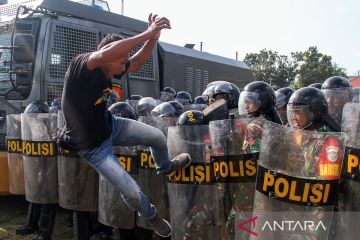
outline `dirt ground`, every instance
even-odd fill
[[[0,196],[0,240],[32,240],[37,236],[34,234],[26,236],[19,236],[15,235],[15,229],[25,224],[26,220],[28,204],[24,196]],[[71,213],[59,207],[57,211],[56,221],[53,236],[53,240],[68,240],[73,239],[73,236],[71,224],[69,220]]]
[[[0,196],[0,240],[32,240],[36,238],[36,234],[33,234],[25,236],[19,236],[15,235],[15,229],[25,224],[27,215],[28,203],[23,196]],[[71,220],[72,212],[59,207],[57,207],[56,218],[54,231],[52,235],[52,240],[70,240],[74,239],[73,230]],[[93,226],[93,230],[95,233],[91,238],[91,240],[101,240],[106,239],[117,240],[122,239],[119,234],[105,239],[101,233],[104,229],[104,226],[97,222],[97,216],[95,211],[91,216]],[[156,236],[150,237],[153,233],[149,230],[140,230],[137,227],[131,235],[135,237],[128,237],[125,239],[140,240],[168,240],[171,238],[161,238]]]

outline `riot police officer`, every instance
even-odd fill
[[[290,126],[300,129],[309,130],[316,130],[320,132],[326,132],[331,131],[338,132],[340,131],[340,127],[328,113],[328,107],[327,102],[324,95],[321,90],[311,87],[305,87],[295,91],[290,98],[288,103],[287,110],[287,115],[288,121]]]
[[[276,101],[275,108],[278,115],[283,125],[285,125],[287,124],[287,120],[286,111],[287,105],[290,97],[294,91],[289,87],[279,88],[275,93],[276,97]]]
[[[207,104],[208,102],[208,101],[206,97],[207,96],[200,95],[202,96],[198,96],[194,98],[194,104]]]
[[[171,101],[175,100],[176,94],[176,93],[175,89],[174,89],[170,87],[164,87],[163,91],[160,92],[160,100],[163,102]]]
[[[131,119],[135,120],[136,118],[135,113],[132,107],[128,103],[124,102],[118,102],[114,104],[108,109],[112,114],[113,115],[119,117]]]
[[[271,86],[265,82],[261,81],[256,81],[250,83],[246,85],[243,92],[241,92],[239,100],[239,112],[240,116],[250,117],[250,118],[262,116],[269,121],[281,124],[281,121],[275,109],[276,97],[275,92]]]
[[[215,239],[216,228],[214,224],[213,197],[212,184],[197,184],[192,182],[181,184],[177,184],[176,179],[174,183],[171,179],[168,183],[168,189],[170,205],[170,219],[177,223],[172,236],[175,239],[189,240],[192,239],[204,239],[211,240]],[[201,111],[195,110],[189,110],[180,115],[177,122],[177,127],[169,128],[169,152],[176,151],[185,148],[195,161],[195,165],[189,167],[188,169],[192,169],[196,166],[207,166],[210,162],[210,139],[208,127]],[[181,199],[177,196],[186,196]]]
[[[206,100],[207,104],[210,104],[210,102],[209,102],[213,95],[214,88],[217,87],[215,86],[221,83],[226,81],[213,81],[215,82],[210,82],[206,87],[201,96]]]
[[[325,96],[326,100],[328,104],[328,111],[330,116],[340,125],[342,118],[342,111],[345,104],[352,101],[353,94],[353,90],[351,85],[350,85],[349,81],[342,77],[338,76],[332,76],[324,81],[321,88]]]
[[[160,104],[154,108],[151,112],[151,115],[154,117],[176,117],[180,116],[183,112],[183,106],[179,102],[173,101],[168,101],[170,102],[165,102]]]
[[[186,105],[190,105],[192,102],[192,98],[189,92],[185,91],[179,91],[176,95],[175,101],[179,102],[180,103],[184,106]]]
[[[232,116],[233,119],[238,106],[238,101],[240,94],[240,90],[235,84],[224,81],[220,81],[213,85],[213,92],[209,101],[209,105],[206,109],[202,110],[207,123],[208,122],[218,120],[227,119]]]
[[[151,97],[145,97],[140,100],[139,100],[137,108],[137,112],[138,116],[151,116],[151,111],[155,108],[157,104],[155,99]]]
[[[41,204],[39,203],[29,202],[29,206],[28,211],[27,220],[25,225],[15,230],[17,235],[24,235],[31,234],[38,231],[37,240],[46,240],[51,239],[52,234],[55,222],[56,212],[56,204],[52,203]],[[24,114],[33,113],[49,113],[50,110],[48,104],[43,101],[39,100],[30,103],[24,111]]]

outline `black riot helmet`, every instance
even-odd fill
[[[310,87],[305,87],[295,91],[290,98],[287,108],[287,115],[288,121],[290,126],[301,129],[307,129],[313,124],[318,124],[324,121],[336,130],[338,127],[332,118],[328,114],[328,108],[325,96],[322,91],[316,88]],[[302,119],[307,119],[301,121],[295,116],[300,114],[303,116]]]
[[[109,111],[110,111],[112,115],[119,117],[131,119],[135,120],[136,118],[135,113],[133,109],[128,103],[124,102],[118,102],[110,106]]]
[[[183,106],[179,103],[175,101],[168,101],[170,102],[165,102],[158,105],[151,111],[151,115],[154,117],[176,117],[180,116],[183,112]]]
[[[352,87],[348,80],[342,77],[338,76],[333,76],[326,79],[322,85],[321,90],[340,89],[345,89],[348,93],[348,98],[349,98],[351,102],[353,93]]]
[[[246,114],[251,115],[256,113],[263,114],[275,108],[276,99],[275,92],[271,86],[265,82],[261,81],[255,81],[250,83],[245,86],[244,91],[241,92],[239,100],[239,114],[242,115]],[[253,104],[253,108],[251,110],[248,106],[249,102]]]
[[[179,91],[176,95],[175,101],[176,101],[182,104],[183,105],[190,105],[192,102],[192,98],[189,92],[185,91]]]
[[[145,97],[141,99],[140,99],[137,106],[137,112],[139,116],[151,116],[151,111],[155,108],[157,104],[155,99],[151,97]]]
[[[313,87],[319,89],[321,89],[322,85],[322,83],[315,83],[311,84],[307,87]]]
[[[130,100],[138,100],[142,99],[142,96],[140,95],[131,95],[129,99]]]
[[[160,100],[163,102],[172,101],[174,100],[176,96],[176,92],[173,88],[169,87],[164,87],[163,91],[160,92]]]
[[[338,124],[341,124],[342,118],[343,107],[347,102],[351,102],[353,97],[353,91],[352,87],[349,82],[349,81],[342,77],[338,76],[334,76],[325,80],[321,88],[325,96],[326,100],[328,104],[328,111],[330,116],[335,119]]]
[[[190,111],[186,111],[179,116],[177,123],[177,125],[201,125],[205,124],[204,117],[201,111],[195,110],[188,110]]]
[[[175,110],[175,114],[174,112],[175,116],[173,117],[179,117],[184,111],[183,105],[180,103],[176,101],[169,101],[169,102],[173,107]]]
[[[290,97],[294,91],[289,87],[279,88],[275,93],[276,97],[276,101],[275,108],[278,115],[283,125],[287,125],[288,121],[287,120],[287,114],[286,110],[288,102]]]
[[[213,81],[215,82],[210,82],[206,87],[202,94],[203,98],[206,99],[207,103],[208,104],[209,104],[209,100],[213,97],[214,90],[217,85],[224,82],[225,81]]]
[[[227,101],[230,110],[238,107],[238,103],[240,94],[240,90],[239,89],[235,84],[227,82],[223,81],[225,82],[220,82],[220,83],[216,85],[213,91],[213,98],[216,98],[216,96],[221,95],[225,96],[225,98]]]
[[[208,101],[207,97],[202,95],[203,96],[199,96],[195,97],[194,102],[194,104],[206,104],[208,103],[207,99]]]
[[[39,100],[32,102],[29,104],[27,106],[24,111],[24,113],[49,113],[50,111],[48,104],[46,102]]]
[[[294,90],[289,87],[279,88],[275,93],[276,97],[276,101],[275,108],[277,109],[283,107],[288,104],[288,102],[291,96],[294,91]]]
[[[348,80],[342,77],[338,76],[332,76],[325,80],[323,84],[322,85],[322,89],[326,89],[341,88],[351,88],[351,86]]]

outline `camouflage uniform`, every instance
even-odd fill
[[[227,239],[231,240],[238,239],[249,239],[249,234],[244,231],[235,231],[236,227],[236,223],[242,222],[250,218],[253,210],[254,191],[255,179],[254,182],[246,182],[239,184],[232,184],[230,187],[230,194],[231,208],[227,217],[226,226],[228,232],[227,237],[221,239]],[[253,154],[253,158],[259,155],[254,155],[260,151],[261,142],[262,134],[263,119],[259,118],[255,118],[255,119],[248,123],[245,128],[246,130],[246,134],[242,149],[242,154],[248,153]],[[238,128],[242,126],[236,126]],[[252,159],[256,161],[258,159]]]

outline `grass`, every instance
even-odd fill
[[[28,206],[28,202],[26,201],[24,196],[0,196],[0,240],[33,240],[37,236],[34,234],[23,236],[19,236],[15,235],[15,230],[26,223],[26,219]],[[73,237],[72,228],[68,220],[70,212],[58,207],[55,225],[54,232],[52,236],[53,240],[69,240],[75,238]]]

